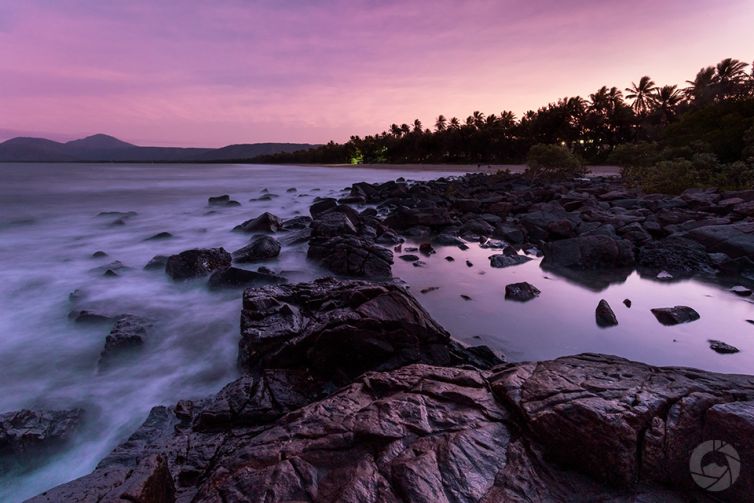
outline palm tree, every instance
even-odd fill
[[[630,94],[626,94],[626,98],[633,100],[632,107],[637,114],[644,115],[650,108],[652,104],[652,96],[656,89],[655,81],[654,83],[649,76],[643,76],[640,80],[638,85],[632,82],[631,87],[624,89]]]
[[[409,125],[404,123],[404,124],[401,125],[400,128],[403,134],[405,135],[409,134],[411,130]]]
[[[394,136],[400,138],[403,132],[402,130],[397,124],[393,123],[390,127],[390,131]]]
[[[694,101],[694,103],[699,105],[707,103],[712,99],[714,92],[713,88],[715,81],[715,67],[709,66],[700,69],[693,81],[686,81],[686,83],[690,85],[683,90],[683,91],[687,98]]]
[[[589,94],[590,102],[590,109],[597,111],[603,111],[609,109],[609,101],[608,90],[606,86],[602,86],[598,91],[593,94]]]
[[[446,128],[447,120],[444,115],[440,114],[438,117],[435,124],[436,131],[444,131]]]
[[[458,118],[456,117],[452,117],[449,122],[449,128],[452,129],[459,129],[460,127],[460,122]]]
[[[749,65],[748,64],[732,58],[727,58],[716,64],[716,82],[718,98],[724,99],[739,94],[743,83],[746,78],[745,68]]]
[[[419,119],[415,119],[413,123],[413,128],[414,132],[421,133],[422,131],[422,124],[420,120]]]
[[[474,111],[472,115],[473,123],[477,128],[481,128],[484,124],[484,114],[479,111]]]
[[[664,123],[670,122],[675,114],[677,107],[683,100],[683,95],[681,91],[677,89],[677,85],[666,85],[661,88],[656,89],[653,98],[655,109],[660,115]]]

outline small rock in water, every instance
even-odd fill
[[[491,267],[496,268],[503,268],[511,266],[520,265],[533,259],[524,255],[508,255],[504,253],[502,254],[494,255],[489,257]]]
[[[115,271],[111,269],[107,269],[103,274],[104,277],[108,277],[112,278],[120,276]]]
[[[271,259],[276,257],[280,254],[281,248],[280,242],[268,235],[261,235],[256,237],[247,245],[236,251],[232,252],[232,258],[238,262],[251,262]]]
[[[447,256],[446,255],[445,260],[449,262],[453,262],[455,259],[451,256]]]
[[[661,308],[657,308],[651,309],[651,311],[659,322],[665,325],[674,325],[682,323],[691,322],[699,319],[700,315],[693,309],[687,306],[673,306],[675,307]]]
[[[517,283],[509,284],[505,286],[505,298],[516,301],[525,302],[539,296],[541,292],[534,286],[527,282],[521,282]]]
[[[106,257],[109,255],[105,252],[100,250],[93,253],[91,257],[94,258],[99,258]]]
[[[618,325],[618,321],[613,311],[607,301],[603,299],[601,299],[597,307],[595,312],[596,320],[597,325],[601,327],[606,327]]]
[[[419,247],[419,252],[427,256],[436,253],[434,249],[431,244],[432,243],[421,243]]]
[[[418,252],[419,250],[419,248],[417,247],[405,247],[404,251],[411,253]]]
[[[461,294],[460,296],[463,300],[468,301],[472,300],[473,299],[469,296],[465,294]]]
[[[739,349],[733,346],[721,341],[715,340],[709,340],[710,348],[718,353],[723,354],[731,354],[739,352]]]
[[[750,319],[748,319],[745,321],[751,324],[754,325],[754,320]]]
[[[265,212],[257,217],[256,217],[246,221],[234,227],[233,231],[250,232],[278,232],[282,226],[282,220],[278,217],[268,212]]]
[[[662,280],[672,279],[673,277],[674,276],[666,271],[661,271],[661,272],[657,274],[656,278]]]
[[[156,234],[155,234],[145,239],[145,241],[160,240],[169,239],[175,236],[169,232],[161,232]]]
[[[434,287],[428,287],[420,290],[420,293],[425,294],[439,289],[439,287]]]
[[[473,263],[468,260],[466,260],[466,263],[467,267],[473,267]]]
[[[169,257],[162,255],[156,255],[144,266],[144,270],[164,270]]]
[[[624,298],[623,303],[627,308],[631,308],[632,304],[632,301],[629,299],[625,299]]]
[[[415,262],[420,260],[420,259],[417,255],[409,254],[403,254],[405,255],[400,255],[399,258],[405,261],[410,262]]]
[[[744,286],[738,285],[731,288],[730,289],[731,292],[737,295],[742,296],[751,296],[752,294],[752,290]]]
[[[99,366],[103,368],[111,364],[114,358],[123,356],[127,353],[131,353],[142,347],[149,328],[151,327],[151,323],[141,317],[130,315],[122,315],[116,321],[106,339],[104,348],[100,355]]]
[[[421,260],[417,260],[411,263],[415,267],[422,267],[426,266],[426,262],[425,262]]]
[[[227,207],[240,206],[240,202],[230,199],[229,195],[225,194],[225,195],[210,197],[208,198],[208,202],[209,206],[218,207]]]
[[[166,273],[175,280],[184,280],[204,276],[216,270],[228,267],[231,263],[231,256],[224,248],[213,248],[209,249],[193,249],[184,251],[179,254],[173,255],[168,258],[165,269]]]
[[[72,320],[77,323],[101,323],[108,322],[112,321],[112,317],[107,315],[87,310],[73,310],[68,314],[68,318]]]
[[[286,190],[286,192],[290,193],[294,193],[298,191],[297,190],[295,187],[291,187]]]

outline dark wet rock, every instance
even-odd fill
[[[646,244],[639,249],[637,263],[640,271],[655,274],[665,270],[674,276],[682,277],[697,274],[709,274],[714,272],[715,267],[703,246],[696,242],[685,238],[672,236],[659,241],[654,241]]]
[[[113,278],[117,277],[120,275],[118,273],[111,269],[107,269],[103,274],[104,277]]]
[[[543,362],[517,364],[503,370],[491,378],[493,391],[517,411],[533,438],[539,442],[548,458],[615,486],[636,487],[637,482],[662,484],[675,489],[679,501],[689,501],[690,495],[681,499],[682,491],[697,489],[689,475],[689,453],[704,440],[714,438],[737,445],[743,431],[754,431],[749,400],[754,399],[754,377],[715,374],[686,368],[659,368],[610,356],[585,354]],[[754,476],[742,470],[740,479],[724,496],[728,502],[747,498],[754,484]],[[728,409],[733,417],[710,422],[711,414],[717,407]],[[747,460],[754,458],[754,450],[741,454]],[[643,501],[631,497],[630,501]]]
[[[110,218],[123,220],[128,219],[134,217],[138,215],[138,213],[133,211],[122,212],[118,211],[103,211],[96,216],[101,217]]]
[[[473,299],[469,296],[465,294],[461,294],[460,296],[463,300],[468,301],[472,300]]]
[[[280,218],[268,212],[265,212],[257,217],[256,217],[246,221],[233,228],[234,231],[249,232],[278,232],[282,227],[282,222]]]
[[[445,233],[441,233],[434,237],[433,241],[438,245],[445,246],[457,246],[465,244],[461,239],[455,236]]]
[[[582,270],[590,270],[629,267],[633,266],[635,262],[633,252],[633,248],[630,241],[599,235],[593,235],[549,242],[544,248],[544,257],[542,261],[542,267],[558,267]]]
[[[282,222],[282,230],[296,230],[308,228],[312,221],[310,217],[302,215],[288,219]]]
[[[217,196],[212,196],[208,198],[208,205],[212,207],[232,207],[241,205],[238,201],[232,200],[229,195],[225,195]]]
[[[731,354],[738,353],[739,349],[722,341],[714,340],[709,340],[710,348],[716,352],[722,354]]]
[[[109,274],[108,271],[113,274],[117,275],[130,269],[129,267],[124,264],[120,261],[117,260],[101,266],[92,269],[89,271],[105,274]]]
[[[524,255],[518,255],[498,254],[489,257],[491,267],[496,268],[503,268],[523,264],[533,259]]]
[[[595,317],[597,325],[601,327],[606,327],[618,325],[618,321],[612,309],[606,300],[601,299],[596,309],[595,313]]]
[[[539,296],[541,292],[533,285],[527,282],[521,282],[517,283],[509,284],[505,286],[505,298],[511,300],[522,302],[525,302],[533,299]]]
[[[99,251],[95,251],[91,256],[93,258],[103,258],[108,256],[109,255],[105,252],[100,250]]]
[[[400,259],[407,262],[414,262],[420,260],[420,257],[416,255],[410,254],[406,254],[398,256]]]
[[[700,243],[710,252],[723,252],[733,258],[740,257],[750,257],[754,256],[754,222],[740,222],[735,224],[725,225],[717,225],[701,227],[689,231],[685,236]]]
[[[119,316],[115,321],[108,336],[106,338],[104,347],[100,355],[99,365],[101,369],[111,366],[117,360],[133,354],[137,351],[142,348],[149,331],[152,325],[149,321],[141,317],[127,314]]]
[[[473,263],[471,261],[467,260],[465,262],[468,268],[469,267],[473,267]]]
[[[391,251],[375,244],[371,241],[353,236],[337,236],[324,240],[311,240],[308,252],[308,257],[319,262],[330,271],[341,275],[381,278],[390,277],[392,272],[393,255]]]
[[[751,289],[744,286],[738,285],[730,288],[730,291],[738,296],[747,297],[752,295],[752,291]]]
[[[627,308],[631,308],[632,304],[632,301],[629,299],[625,299],[624,298],[623,303]]]
[[[389,245],[395,245],[403,242],[403,239],[393,232],[389,230],[384,230],[375,240],[376,244]]]
[[[312,233],[312,237],[327,238],[349,235],[357,235],[359,232],[360,216],[356,213],[351,213],[343,207],[338,208],[319,215],[311,223]],[[341,212],[336,210],[341,208]]]
[[[287,281],[284,277],[265,271],[261,267],[258,271],[254,271],[233,267],[229,267],[214,271],[208,280],[208,286],[213,289],[228,288],[242,288],[254,286],[262,286],[286,283]]]
[[[436,252],[431,243],[424,242],[426,243],[420,243],[419,249],[420,253],[421,253],[426,256],[429,256],[436,253]]]
[[[24,409],[0,414],[0,473],[5,473],[33,465],[37,459],[63,448],[72,438],[82,425],[84,414],[83,409],[55,410],[32,410]]]
[[[164,270],[166,266],[169,257],[162,255],[155,255],[144,267],[145,270]]]
[[[654,308],[650,310],[661,324],[666,325],[674,325],[682,323],[691,322],[699,319],[700,315],[693,309],[687,306],[673,306],[675,307],[659,308]]]
[[[233,252],[231,257],[237,262],[253,262],[272,259],[278,256],[281,250],[281,243],[272,237],[267,235],[261,235],[256,237],[247,245]]]
[[[493,237],[504,240],[509,243],[518,244],[523,243],[526,239],[526,235],[523,229],[516,225],[505,223],[501,223],[496,225],[492,235]]]
[[[369,369],[385,370],[416,362],[446,365],[467,362],[463,348],[451,341],[449,334],[437,324],[407,291],[392,283],[376,283],[352,280],[346,281],[325,278],[314,282],[246,290],[244,294],[239,351],[239,364],[242,369],[253,372],[257,369],[309,369],[313,375],[343,383]]]
[[[447,209],[442,207],[424,208],[409,208],[401,206],[392,212],[384,221],[385,225],[394,229],[401,230],[405,230],[417,226],[422,226],[432,228],[440,228],[453,224]]]
[[[318,198],[310,207],[310,214],[312,218],[316,218],[322,214],[337,207],[338,203],[336,199],[332,198]]]
[[[182,280],[200,277],[207,275],[214,271],[228,267],[231,263],[231,256],[224,248],[212,248],[210,249],[195,249],[184,251],[179,254],[170,256],[166,263],[165,271],[172,278],[176,280]]]
[[[445,259],[446,261],[451,262],[455,261],[455,259],[451,256],[446,256]]]
[[[147,238],[145,238],[145,241],[149,241],[160,240],[170,239],[174,237],[170,232],[160,232],[158,233],[153,235]]]
[[[432,286],[434,287],[429,287],[421,289],[420,292],[420,293],[424,294],[429,293],[433,291],[439,290],[440,287],[436,287]]]

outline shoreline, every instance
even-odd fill
[[[365,163],[363,164],[293,164],[291,165],[304,167],[311,166],[334,168],[361,168],[387,170],[399,170],[434,171],[441,172],[445,171],[463,173],[494,173],[501,170],[507,170],[514,174],[522,174],[525,170],[527,166],[524,164],[414,164],[410,163],[400,164],[378,163]],[[596,165],[594,166],[588,166],[589,172],[587,176],[620,176],[620,167],[611,165]]]

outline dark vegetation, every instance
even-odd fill
[[[441,115],[435,121],[434,130],[427,129],[417,118],[412,124],[393,124],[385,132],[364,137],[352,136],[348,142],[341,144],[332,142],[313,149],[257,157],[253,161],[268,163],[520,163],[530,159],[537,165],[534,171],[548,178],[578,174],[574,163],[613,163],[622,166],[627,180],[649,191],[677,192],[690,187],[717,186],[732,188],[751,186],[754,181],[754,78],[746,63],[729,58],[713,66],[702,68],[684,89],[669,85],[659,86],[647,75],[623,91],[616,87],[604,86],[588,97],[566,97],[516,118],[512,112],[486,115],[477,110],[463,121]],[[556,168],[559,157],[564,164],[562,172]],[[561,146],[559,150],[538,145]],[[543,158],[550,166],[543,170]]]

